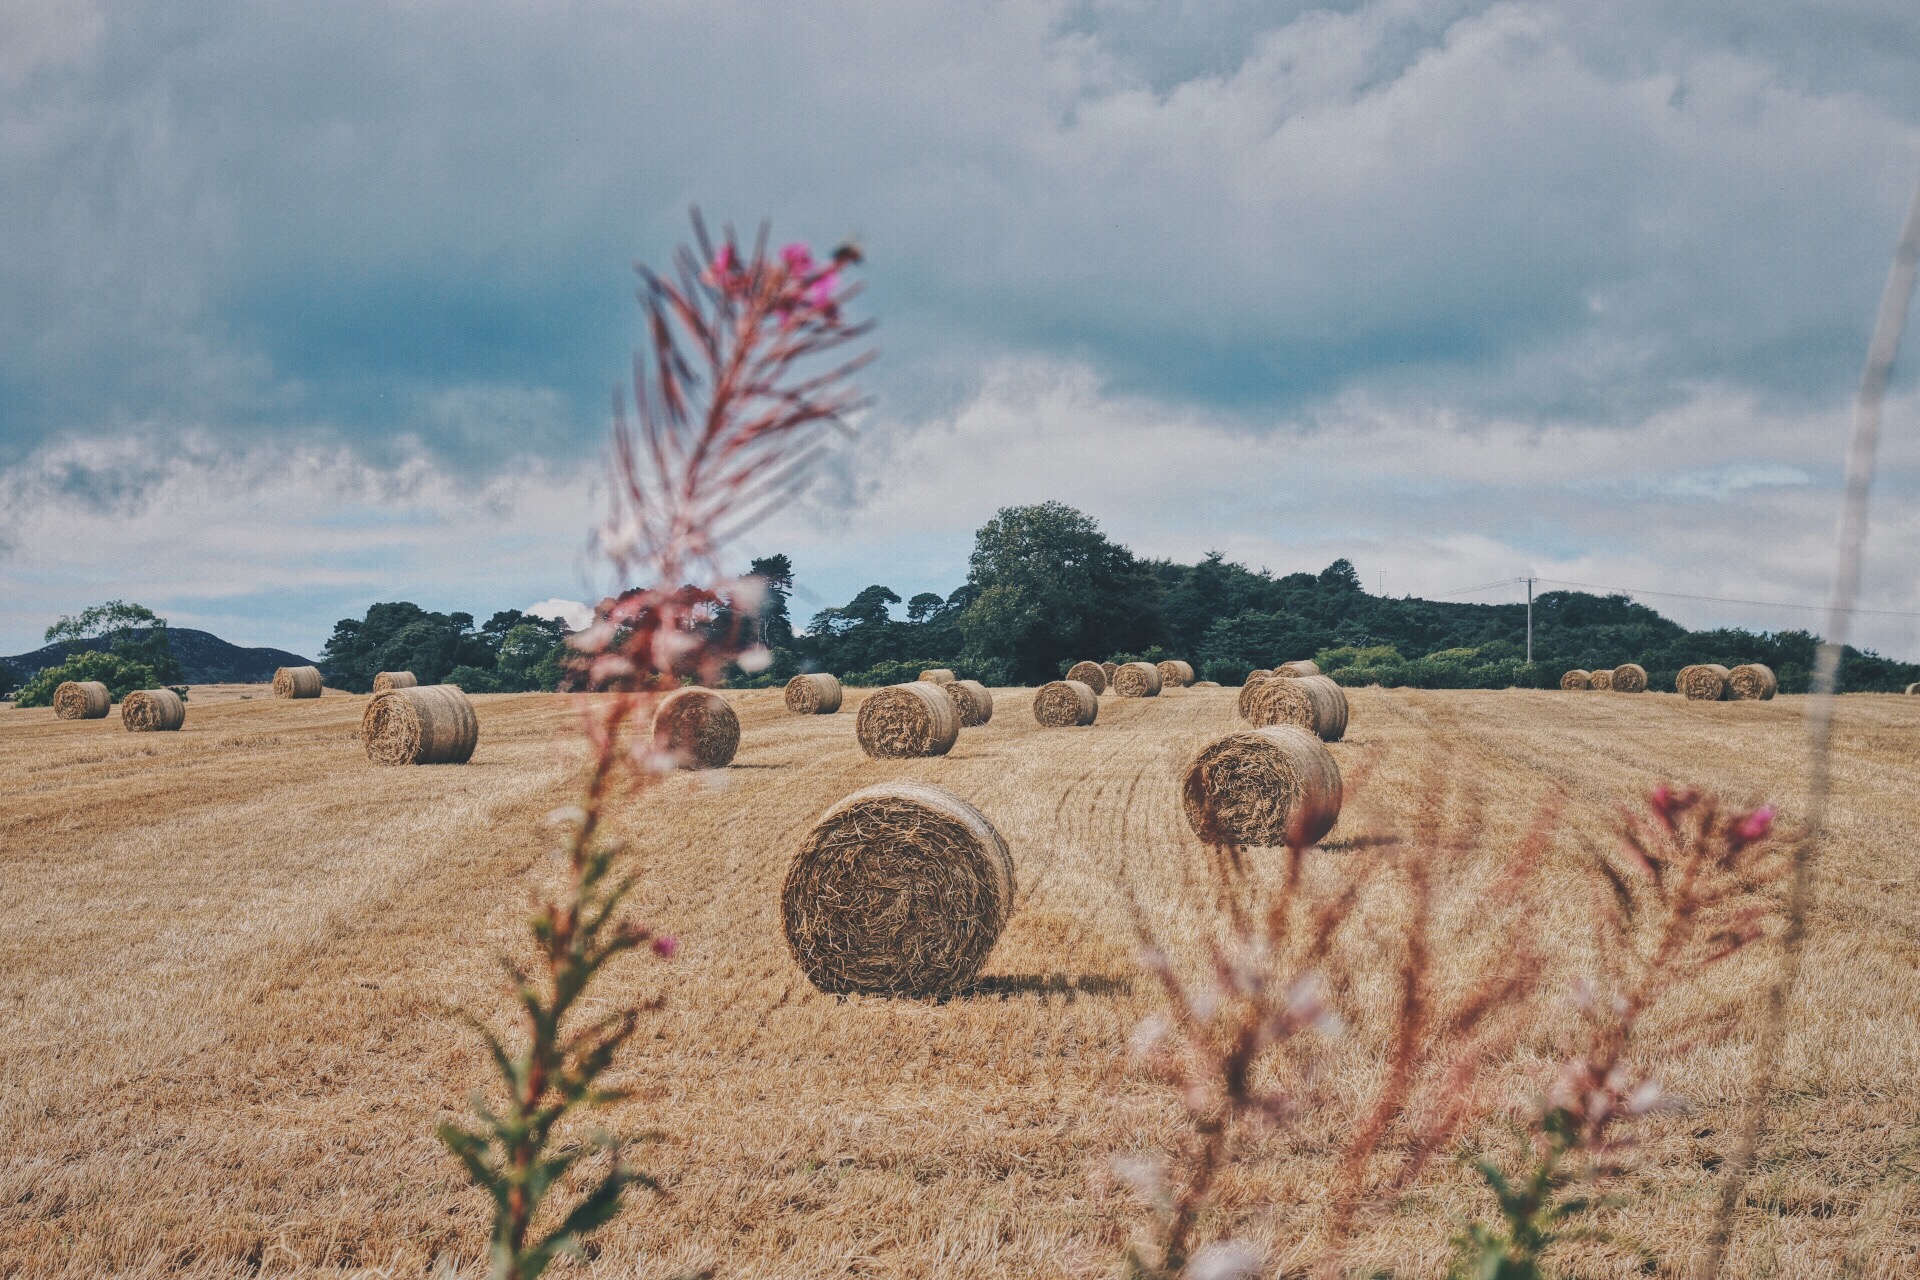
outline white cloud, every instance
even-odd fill
[[[522,611],[532,616],[559,620],[571,631],[581,631],[592,621],[593,610],[583,602],[556,598],[549,598],[528,606]]]

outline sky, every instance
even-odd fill
[[[688,233],[688,211],[825,248],[855,235],[880,359],[861,378],[873,402],[799,501],[738,541],[734,558],[789,554],[802,617],[879,582],[906,596],[960,584],[974,530],[1002,506],[1055,499],[1080,507],[1140,555],[1194,560],[1209,550],[1280,573],[1351,559],[1369,590],[1431,596],[1517,575],[1750,603],[1643,597],[1689,626],[1816,627],[1826,591],[1851,402],[1901,217],[1920,170],[1920,12],[1907,0],[1801,4],[1278,2],[885,3],[249,3],[0,0],[0,653],[30,650],[56,615],[122,597],[236,641],[317,654],[335,621],[385,599],[474,613],[597,596],[608,583],[585,549],[603,508],[610,397],[641,335],[633,263],[662,263]],[[1911,341],[1889,398],[1856,640],[1897,657],[1920,657],[1920,360]],[[1516,600],[1509,586],[1453,599]]]

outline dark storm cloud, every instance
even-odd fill
[[[1795,402],[1834,396],[1853,377],[1893,222],[1920,149],[1920,28],[1907,4],[1840,6],[1813,20],[1791,5],[1747,5],[1716,15],[1663,5],[1127,3],[968,5],[244,5],[15,6],[0,37],[0,463],[16,463],[55,437],[193,428],[236,443],[345,442],[376,463],[422,445],[448,465],[482,474],[525,454],[593,450],[635,326],[630,259],[659,256],[682,234],[687,204],[817,242],[862,233],[887,356],[875,383],[893,420],[933,411],[977,384],[981,366],[1011,352],[1085,361],[1121,390],[1297,427],[1354,386],[1425,403],[1625,429],[1704,382]]]

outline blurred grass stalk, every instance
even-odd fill
[[[1793,850],[1787,926],[1782,939],[1782,963],[1770,990],[1754,1058],[1753,1076],[1740,1136],[1728,1164],[1713,1228],[1695,1271],[1700,1280],[1714,1280],[1722,1271],[1733,1234],[1734,1223],[1761,1139],[1767,1103],[1773,1092],[1787,1024],[1786,1014],[1803,958],[1814,868],[1823,838],[1831,787],[1831,738],[1840,663],[1860,582],[1871,486],[1876,467],[1884,400],[1920,271],[1920,184],[1916,184],[1885,284],[1855,406],[1851,437],[1846,456],[1846,484],[1838,523],[1836,563],[1827,622],[1815,666],[1807,711],[1809,754],[1809,802],[1804,832]]]

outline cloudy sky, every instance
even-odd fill
[[[1351,558],[1370,589],[1429,595],[1519,574],[1669,593],[1791,603],[1824,599],[1849,406],[1897,228],[1920,167],[1920,14],[1909,0],[1678,6],[1654,3],[1004,3],[246,3],[0,0],[0,653],[32,648],[55,614],[121,596],[236,640],[317,652],[335,619],[389,598],[478,613],[591,593],[602,583],[582,549],[597,512],[610,392],[640,334],[631,263],[662,260],[685,234],[687,209],[824,246],[857,234],[882,358],[865,379],[876,403],[805,499],[738,545],[739,558],[785,550],[797,563],[804,613],[879,581],[906,595],[958,585],[974,529],[1002,505],[1056,498],[1084,508],[1139,553],[1193,559],[1210,548],[1284,572]],[[1920,651],[1920,408],[1912,345],[1891,399],[1875,510],[1860,638],[1900,657]],[[1810,626],[1810,612],[1646,597],[1692,625]]]

